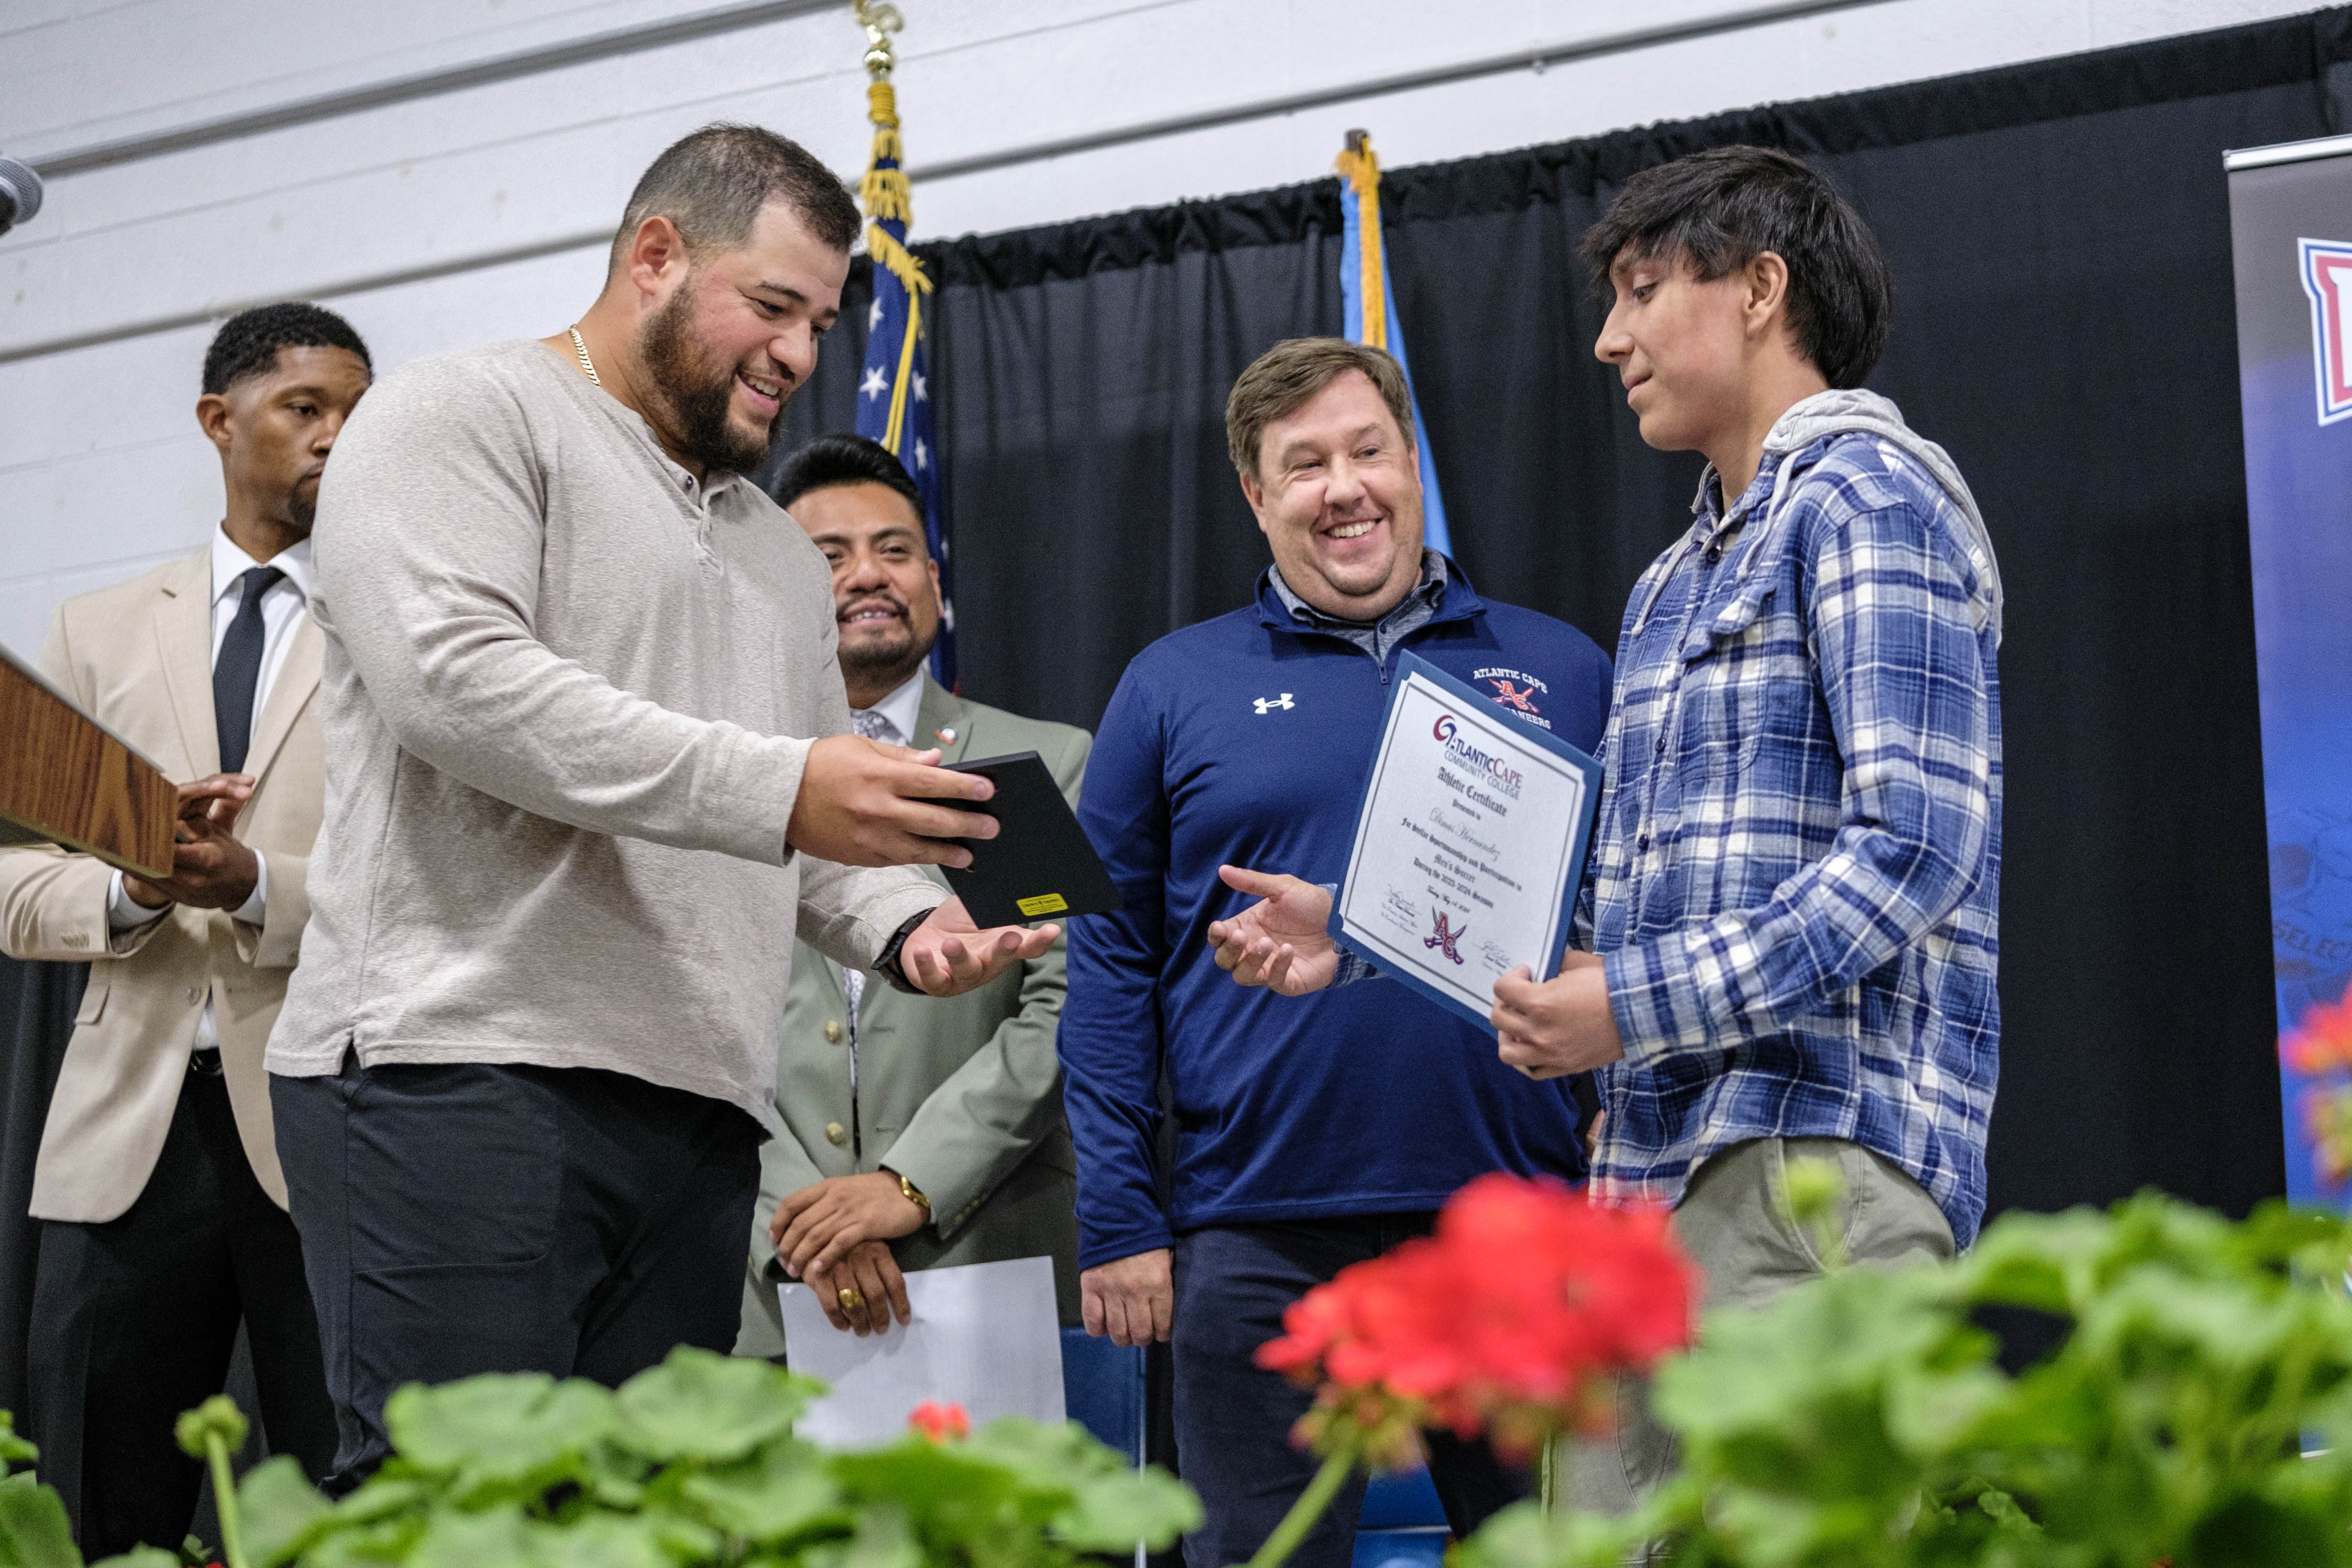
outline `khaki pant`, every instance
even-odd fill
[[[1957,1249],[1948,1220],[1915,1178],[1874,1152],[1843,1139],[1770,1137],[1732,1145],[1706,1159],[1695,1173],[1671,1224],[1676,1238],[1703,1272],[1705,1308],[1760,1305],[1781,1291],[1824,1272],[1814,1242],[1792,1219],[1787,1190],[1789,1159],[1806,1156],[1835,1163],[1843,1182],[1836,1220],[1847,1262],[1893,1265],[1918,1258],[1950,1258]],[[1645,1380],[1626,1377],[1617,1390],[1618,1428],[1613,1439],[1566,1446],[1566,1495],[1553,1501],[1612,1515],[1621,1515],[1677,1468],[1676,1444],[1650,1414]]]

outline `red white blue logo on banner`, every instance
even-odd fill
[[[2302,283],[2311,300],[2319,424],[2324,426],[2352,416],[2352,242],[2333,242],[2302,238],[2299,242]]]

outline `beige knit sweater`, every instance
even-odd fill
[[[279,1076],[332,1075],[351,1046],[363,1064],[482,1062],[607,1068],[733,1103],[777,1132],[771,1089],[795,933],[842,963],[867,967],[895,928],[942,895],[914,869],[853,870],[790,852],[783,838],[811,740],[848,730],[827,563],[783,511],[740,477],[701,485],[666,456],[646,423],[537,341],[516,341],[404,365],[370,391],[342,433],[320,488],[311,612],[327,637],[321,691],[327,811],[310,866],[311,919],[266,1062]]]

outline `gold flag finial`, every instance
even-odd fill
[[[895,53],[890,36],[903,30],[903,18],[896,6],[884,0],[853,0],[852,9],[856,21],[866,32],[868,46],[863,63],[874,81],[887,81],[895,68]]]

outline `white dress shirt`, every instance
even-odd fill
[[[245,573],[259,565],[274,566],[285,574],[264,594],[260,605],[264,626],[264,641],[252,710],[252,722],[257,727],[272,686],[285,661],[295,631],[305,613],[311,577],[311,543],[307,538],[264,563],[257,561],[228,537],[224,528],[216,530],[212,539],[211,658],[215,663],[241,602],[240,580]],[[163,917],[172,906],[151,910],[130,898],[119,869],[111,879],[108,905],[109,929],[119,936]],[[262,924],[267,905],[267,862],[258,859],[256,885],[250,896],[233,913],[234,919],[257,926]],[[217,1048],[218,1041],[212,1000],[208,995],[192,1046],[198,1051]]]
[[[925,671],[919,668],[916,673],[869,709],[853,710],[853,720],[857,713],[869,713],[881,719],[894,732],[876,737],[887,742],[923,750],[937,744],[936,738],[927,737],[919,740],[916,736]]]
[[[853,722],[860,714],[880,719],[883,729],[874,738],[886,743],[926,749],[937,743],[936,738],[915,738],[924,686],[925,668],[919,668],[916,673],[869,709],[853,710]],[[851,1069],[853,1100],[856,1091],[856,1030],[865,974],[835,964],[845,993],[851,1033]]]

